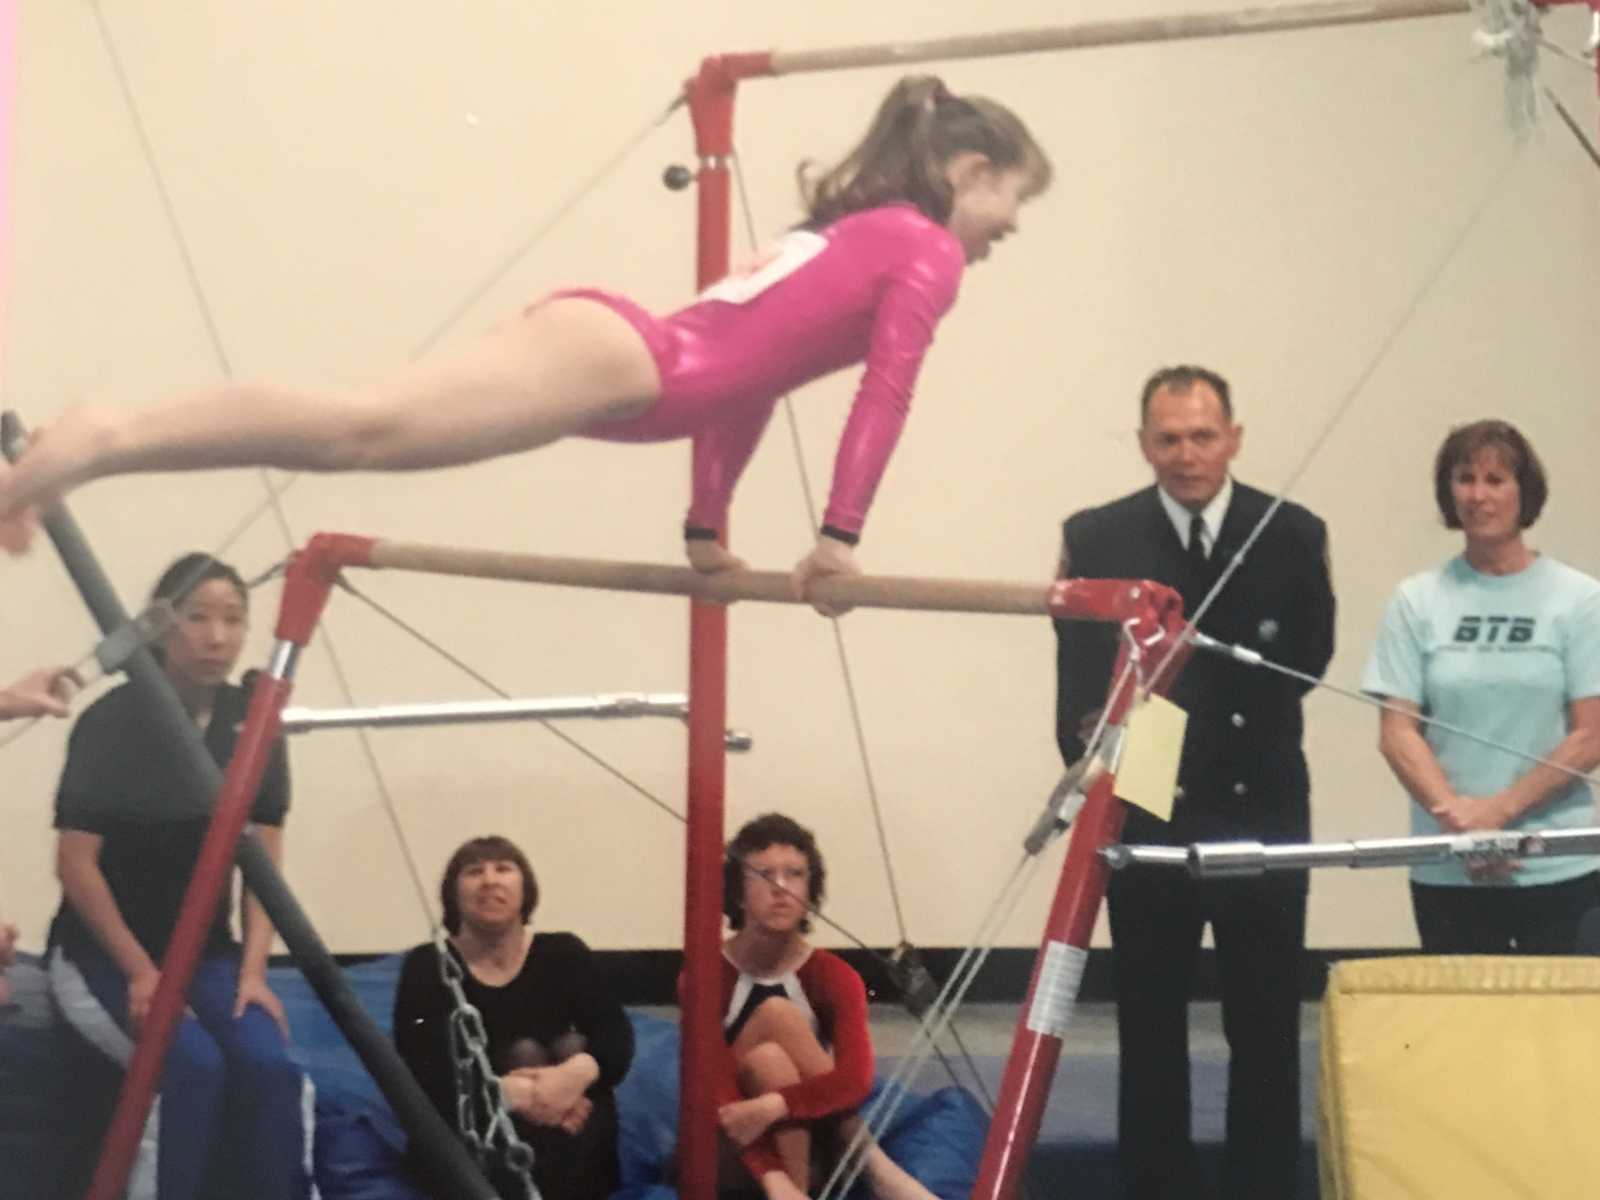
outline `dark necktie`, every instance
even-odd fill
[[[1206,567],[1208,560],[1204,540],[1204,521],[1201,515],[1197,513],[1191,516],[1187,549],[1187,554],[1192,563],[1202,568]]]

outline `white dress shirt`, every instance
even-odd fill
[[[1232,483],[1230,476],[1225,479],[1223,486],[1199,514],[1203,523],[1202,543],[1205,555],[1208,559],[1214,548],[1231,499]],[[1173,498],[1158,486],[1158,495],[1162,506],[1177,532],[1180,545],[1187,548],[1189,543],[1190,527],[1193,514],[1191,510]]]

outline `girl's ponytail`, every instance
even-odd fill
[[[1033,196],[1048,186],[1052,168],[1022,122],[1002,105],[981,97],[962,97],[952,94],[937,75],[902,77],[885,97],[860,143],[839,164],[813,180],[804,162],[797,173],[810,227],[822,227],[849,213],[892,203],[910,203],[941,225],[949,219],[953,191],[944,171],[951,158],[963,152],[980,153],[999,169],[1022,169],[1030,174],[1028,194]]]

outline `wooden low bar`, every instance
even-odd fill
[[[1043,616],[1048,613],[1049,584],[972,581],[891,576],[832,576],[813,581],[805,598],[796,595],[789,573],[740,569],[705,575],[687,566],[546,556],[380,540],[372,545],[368,562],[372,568],[530,582],[602,590],[681,595],[721,604],[743,600],[806,605],[814,601],[850,607]]]

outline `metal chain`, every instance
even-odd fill
[[[457,1131],[483,1168],[515,1180],[524,1200],[543,1200],[532,1177],[535,1156],[532,1148],[519,1135],[504,1100],[504,1090],[488,1056],[488,1039],[480,1011],[468,1000],[464,988],[465,976],[441,930],[434,928],[434,946],[439,964],[441,981],[454,1003],[448,1024],[457,1103]]]

